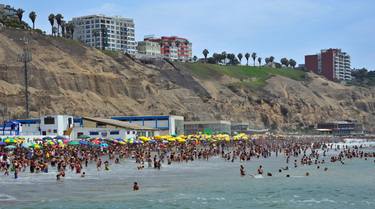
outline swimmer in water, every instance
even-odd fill
[[[85,177],[85,173],[84,171],[81,175],[81,178],[84,178]]]
[[[309,176],[309,172],[306,172],[305,176]]]
[[[257,170],[257,173],[260,175],[264,174],[263,173],[262,165],[261,164]]]
[[[245,170],[243,165],[240,165],[240,174],[241,176],[245,176],[246,174],[245,175]]]
[[[326,167],[325,166],[324,171],[328,171],[328,168]]]
[[[137,182],[134,182],[133,187],[133,191],[138,191],[139,190],[139,186]]]

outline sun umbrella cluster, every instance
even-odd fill
[[[14,149],[18,147],[38,149],[42,149],[46,147],[84,146],[98,147],[99,148],[106,149],[112,145],[130,145],[135,146],[145,144],[159,144],[160,146],[168,144],[187,144],[191,143],[194,144],[220,142],[245,141],[256,138],[256,135],[250,136],[246,134],[238,134],[234,136],[231,136],[227,134],[217,134],[213,135],[207,134],[196,134],[194,135],[164,135],[156,136],[152,137],[140,136],[136,138],[125,138],[127,139],[119,138],[113,139],[91,138],[86,135],[80,135],[77,140],[71,140],[64,136],[49,137],[47,136],[40,139],[34,139],[33,142],[26,142],[26,140],[20,137],[9,137],[0,139],[0,145],[8,149]]]

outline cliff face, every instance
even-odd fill
[[[314,124],[320,121],[339,119],[355,119],[364,122],[368,128],[373,128],[375,123],[375,93],[374,89],[346,86],[328,81],[316,75],[308,73],[306,81],[297,81],[283,76],[274,76],[268,79],[266,85],[256,89],[244,86],[230,85],[241,81],[236,78],[224,75],[213,75],[209,78],[199,78],[192,73],[188,65],[176,63],[161,62],[150,65],[145,65],[124,55],[107,55],[98,50],[86,47],[74,41],[57,38],[47,37],[19,30],[1,30],[0,38],[0,112],[6,107],[13,117],[21,117],[24,111],[23,74],[22,63],[17,62],[17,54],[22,53],[23,43],[21,39],[26,35],[29,39],[29,47],[33,54],[33,59],[29,66],[30,102],[30,110],[32,116],[47,114],[68,114],[90,116],[98,116],[148,114],[174,114],[183,115],[188,119],[220,119],[250,122],[254,127],[293,128],[300,126]]]

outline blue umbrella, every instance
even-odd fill
[[[5,146],[8,145],[4,142],[0,142],[0,146]]]
[[[108,144],[106,143],[102,143],[101,142],[100,147],[108,147]]]
[[[57,136],[54,138],[59,140],[60,138],[62,140],[67,138],[68,137],[60,136],[61,135]]]
[[[22,143],[22,147],[27,148],[28,148],[33,144],[29,143],[25,142],[27,143]]]
[[[88,145],[90,143],[87,141],[81,140],[78,142],[82,145]]]

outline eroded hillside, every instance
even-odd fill
[[[23,113],[24,98],[23,93],[23,74],[22,63],[17,62],[17,54],[21,53],[23,46],[22,38],[26,36],[30,39],[29,46],[33,54],[33,59],[29,66],[31,113],[34,117],[43,114],[65,114],[98,116],[148,114],[174,114],[183,115],[188,119],[220,119],[250,122],[254,127],[293,128],[310,125],[320,121],[340,119],[353,119],[364,121],[368,128],[375,128],[375,90],[371,89],[343,85],[327,81],[317,75],[285,71],[281,73],[266,69],[267,74],[256,75],[238,72],[233,69],[221,69],[214,66],[199,64],[170,63],[162,61],[149,65],[145,65],[124,55],[113,54],[109,55],[98,50],[86,47],[75,41],[58,38],[53,38],[19,30],[2,30],[0,36],[0,106],[6,106],[12,117],[21,117]]]

